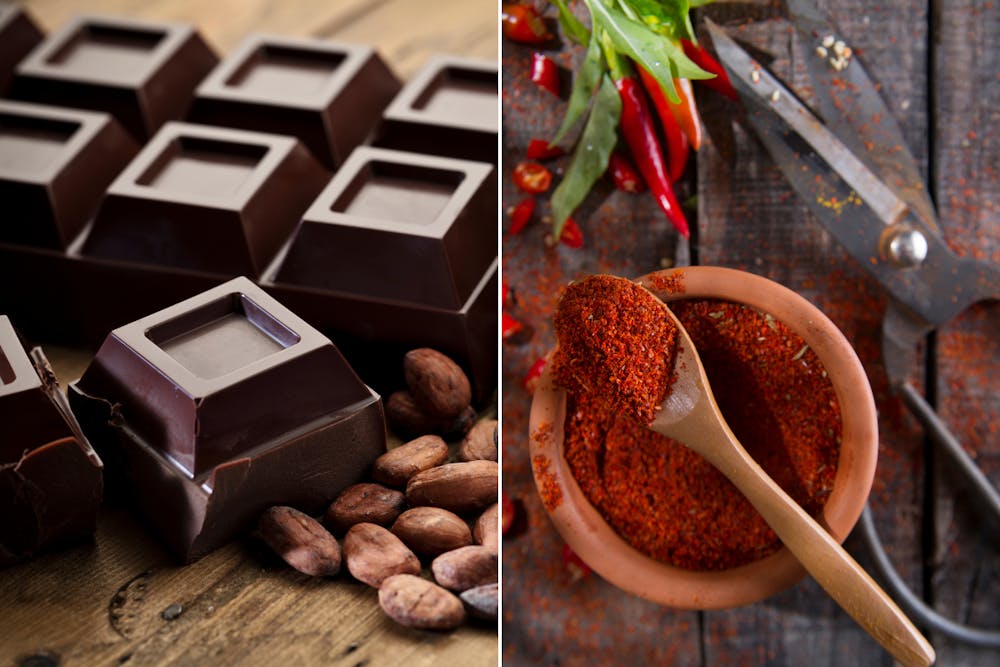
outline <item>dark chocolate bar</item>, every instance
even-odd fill
[[[39,347],[28,354],[7,316],[0,316],[0,419],[4,425],[0,447],[0,567],[28,557],[43,548],[93,534],[103,491],[102,462],[80,430]]]
[[[13,77],[15,67],[26,55],[42,41],[43,35],[32,19],[19,5],[12,3],[0,3],[0,95],[4,94],[7,90]]]
[[[353,149],[367,140],[378,124],[381,113],[400,88],[400,83],[372,47],[324,40],[290,38],[256,34],[248,37],[209,74],[199,86],[188,118],[193,122],[219,125],[295,136],[329,169],[336,170]]]
[[[78,16],[51,35],[20,62],[11,89],[11,97],[49,104],[102,111],[112,114],[139,141],[147,141],[166,121],[181,119],[186,113],[198,84],[219,60],[192,26],[182,23],[150,22],[104,16]]]
[[[66,248],[94,214],[108,186],[139,149],[115,120],[108,114],[4,100],[0,100],[0,201],[4,202],[3,224],[0,228],[0,241],[61,249]]]
[[[497,164],[499,152],[498,136],[499,120],[499,83],[497,62],[442,55],[429,60],[413,79],[408,82],[385,110],[378,136],[373,145],[394,149]]]
[[[194,560],[248,529],[269,505],[290,505],[315,514],[347,486],[358,481],[377,456],[385,451],[384,419],[380,397],[364,385],[332,343],[249,280],[241,277],[111,332],[83,376],[70,386],[70,401],[90,439],[106,459],[112,479],[125,482],[141,509],[169,546],[184,561]]]
[[[285,242],[306,209],[326,183],[328,175],[293,137],[172,122],[163,127],[108,189],[107,196],[81,249],[84,255],[213,272],[228,277],[243,274],[257,276]]]
[[[463,306],[497,255],[496,230],[496,173],[489,164],[363,146],[355,150],[307,212],[273,278],[277,282],[454,310]]]

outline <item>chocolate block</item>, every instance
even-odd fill
[[[182,118],[187,111],[197,85],[219,60],[191,26],[179,23],[138,21],[104,16],[82,16],[75,18],[49,37],[25,58],[17,68],[11,91],[13,97],[61,106],[84,108],[111,113],[140,142],[147,140],[167,121]]]
[[[440,56],[430,59],[413,79],[408,82],[384,112],[376,146],[498,164],[499,97],[498,68],[496,61],[465,59],[450,56]]]
[[[112,185],[81,250],[84,255],[212,272],[228,277],[243,274],[258,275],[290,235],[300,217],[326,183],[327,174],[295,138],[283,136],[171,122],[152,139]]]
[[[0,419],[4,425],[0,448],[0,567],[30,556],[41,548],[89,535],[94,532],[103,489],[102,462],[83,435],[71,413],[40,348],[34,348],[29,354],[22,345],[9,319],[0,315]]]
[[[198,88],[188,119],[195,122],[296,136],[328,169],[336,170],[353,149],[364,142],[375,129],[383,110],[400,88],[400,84],[372,47],[321,40],[287,38],[257,34],[248,37],[214,69]]]
[[[43,35],[31,18],[21,7],[15,4],[0,3],[0,96],[6,92],[12,79],[16,65],[43,39]]]
[[[273,279],[277,282],[456,310],[464,304],[497,254],[496,233],[496,173],[489,164],[367,147],[357,148],[306,213]]]
[[[364,385],[331,342],[242,276],[110,333],[81,379],[70,386],[70,400],[86,432],[108,461],[113,477],[127,481],[140,506],[171,548],[185,561],[199,557],[249,528],[269,505],[288,504],[316,513],[345,487],[357,481],[385,447],[385,429],[380,397]]]
[[[107,187],[135,154],[138,148],[112,116],[106,114],[4,100],[0,100],[0,201],[5,202],[4,223],[0,227],[0,241],[55,248],[66,248],[96,211]]]

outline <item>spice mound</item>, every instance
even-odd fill
[[[649,430],[643,422],[617,408],[600,393],[568,392],[564,455],[572,473],[588,500],[623,539],[651,558],[689,570],[724,570],[752,562],[777,551],[781,542],[742,494],[706,460],[680,443]],[[746,450],[788,494],[815,517],[820,513],[833,487],[841,438],[840,411],[833,388],[817,356],[797,334],[771,316],[740,304],[711,300],[672,301],[670,306],[696,346],[722,413]]]
[[[554,319],[555,332],[559,345],[552,360],[555,382],[572,394],[597,394],[642,423],[651,423],[673,384],[678,332],[663,303],[643,287],[626,279],[605,275],[593,275],[567,286],[560,297]]]

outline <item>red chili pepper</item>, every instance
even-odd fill
[[[536,201],[534,197],[527,197],[519,202],[513,209],[510,215],[511,221],[510,230],[510,234],[518,234],[527,224],[531,220],[536,205]]]
[[[701,84],[724,95],[734,101],[738,101],[738,95],[731,83],[727,73],[724,68],[704,47],[689,40],[682,40],[682,46],[685,54],[702,69],[716,75],[714,79],[699,80]]]
[[[510,499],[504,490],[502,492],[501,503],[501,534],[507,534],[514,522],[516,510],[515,505]]]
[[[517,164],[514,169],[513,174],[514,183],[523,191],[534,194],[542,193],[548,190],[551,184],[552,178],[552,174],[547,168],[540,164],[533,162],[524,161]]]
[[[582,231],[577,224],[572,218],[567,218],[560,235],[560,242],[572,248],[580,248],[583,244],[583,238]]]
[[[672,188],[654,126],[642,91],[635,78],[630,75],[618,79],[615,83],[622,101],[622,108],[620,126],[641,174],[649,187],[661,209],[679,233],[688,239],[690,231],[686,220]]]
[[[532,56],[531,81],[541,88],[558,97],[560,96],[559,75],[559,69],[555,62],[547,56],[541,53],[536,52]]]
[[[533,5],[506,3],[502,5],[501,17],[504,36],[513,41],[526,44],[541,44],[550,40],[554,37]]]
[[[531,160],[545,160],[554,158],[564,155],[563,149],[557,145],[551,145],[548,141],[540,139],[531,139],[527,149],[526,156]]]
[[[540,380],[541,375],[546,365],[546,358],[543,357],[536,360],[530,368],[522,381],[523,386],[529,394],[533,394]]]
[[[670,107],[682,130],[687,137],[693,150],[699,151],[702,140],[701,122],[690,80],[686,79],[674,79],[675,88],[680,99],[680,104],[671,104]]]
[[[502,279],[501,284],[502,291],[501,292],[501,305],[508,305],[508,301],[513,301],[513,293],[506,282]]]
[[[645,188],[642,179],[629,159],[622,153],[615,151],[610,157],[608,169],[617,188],[625,192],[632,193],[639,193]]]
[[[562,557],[563,563],[570,575],[571,580],[576,581],[585,578],[590,575],[591,569],[572,549],[568,544],[564,543],[562,550]]]
[[[664,93],[658,81],[646,70],[640,67],[639,72],[646,91],[650,95],[658,114],[666,142],[666,151],[668,163],[668,171],[671,182],[676,182],[683,174],[688,158],[690,146],[673,113],[670,108],[670,102]]]
[[[502,313],[502,324],[501,328],[502,338],[506,340],[511,338],[523,330],[524,326],[521,322],[506,313]]]

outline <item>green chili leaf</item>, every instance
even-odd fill
[[[685,25],[689,10],[689,3],[683,0],[668,2],[663,2],[659,0],[629,0],[629,4],[640,20],[656,33],[669,37],[678,38]]]
[[[556,144],[560,142],[586,111],[605,71],[605,63],[603,59],[600,44],[595,32],[590,36],[590,40],[585,57],[575,76],[572,89],[564,118],[560,127],[550,144]]]
[[[595,33],[598,25],[606,31],[613,43],[616,50],[640,64],[658,80],[673,102],[679,101],[673,86],[673,75],[690,79],[714,78],[712,74],[701,69],[683,53],[682,47],[672,39],[659,35],[642,22],[632,20],[615,8],[607,6],[600,0],[585,0],[591,9]]]
[[[597,180],[606,172],[610,156],[616,145],[618,138],[617,130],[621,114],[621,98],[609,75],[603,74],[587,121],[562,180],[553,192],[551,199],[554,223],[553,234],[555,239],[559,239],[566,220],[583,201]]]
[[[569,39],[578,44],[587,44],[590,38],[590,32],[587,28],[566,5],[565,0],[553,0],[558,10],[558,20],[563,32]]]

